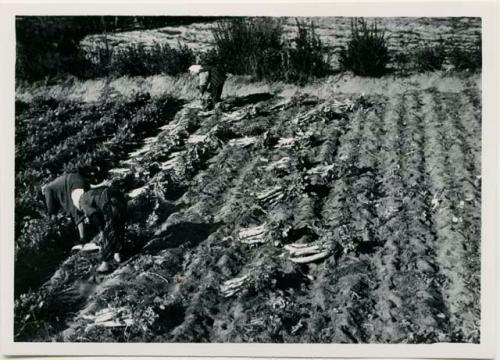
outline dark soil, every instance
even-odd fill
[[[136,179],[123,186],[126,193],[142,185],[143,191],[129,201],[126,260],[112,273],[103,277],[93,274],[97,259],[81,254],[69,256],[52,278],[33,293],[24,294],[16,303],[16,341],[132,342],[200,342],[389,343],[479,342],[480,316],[479,300],[480,188],[474,185],[480,173],[480,118],[472,89],[466,94],[414,90],[391,99],[376,95],[358,102],[354,96],[339,95],[336,103],[296,97],[289,101],[261,94],[243,99],[227,99],[220,110],[206,116],[187,104],[148,146],[146,153],[132,157],[125,165]],[[291,262],[285,244],[321,244],[330,250],[327,257],[305,264]],[[221,288],[229,280],[244,277],[237,293],[225,297]],[[254,244],[243,241],[242,231],[254,228],[265,229]],[[56,319],[51,314],[54,305],[59,309]],[[156,166],[156,172],[142,171]]]

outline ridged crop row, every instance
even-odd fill
[[[431,220],[433,194],[431,193],[428,179],[426,175],[426,166],[428,159],[424,152],[428,145],[425,140],[424,133],[422,102],[419,91],[406,94],[407,101],[406,106],[400,111],[405,114],[396,122],[399,132],[398,138],[400,142],[398,152],[399,166],[401,170],[402,190],[402,208],[400,212],[403,217],[400,225],[405,235],[400,238],[399,245],[401,255],[398,260],[402,266],[394,279],[399,292],[402,296],[402,317],[406,319],[407,323],[404,329],[409,342],[424,342],[450,341],[449,326],[449,311],[448,306],[441,293],[443,279],[439,271],[439,264],[434,247],[438,240]]]
[[[401,111],[405,105],[405,100],[403,96],[395,96],[388,99],[385,111],[377,120],[381,132],[380,141],[380,150],[377,154],[378,170],[379,175],[376,179],[379,185],[379,197],[376,201],[377,207],[377,215],[380,220],[380,226],[377,231],[377,235],[382,243],[382,249],[374,254],[373,261],[377,272],[373,275],[379,285],[374,294],[377,300],[375,306],[376,316],[373,320],[373,327],[377,330],[372,332],[371,341],[382,342],[392,339],[396,340],[405,336],[404,332],[396,325],[400,324],[399,313],[402,307],[402,299],[394,282],[394,276],[399,270],[401,265],[399,260],[401,255],[400,240],[403,235],[397,227],[399,223],[398,215],[401,209],[401,191],[402,183],[401,172],[397,150],[398,146],[399,133],[397,123],[403,115]]]
[[[317,309],[312,319],[308,333],[313,341],[350,343],[351,342],[366,342],[373,329],[369,328],[369,320],[373,311],[374,300],[370,293],[374,285],[371,274],[373,270],[372,264],[364,257],[356,258],[357,249],[362,243],[375,242],[372,232],[375,219],[372,219],[374,183],[375,160],[371,154],[377,146],[378,137],[373,132],[377,130],[369,122],[373,120],[371,112],[360,110],[351,116],[350,129],[339,140],[340,146],[335,161],[336,171],[331,190],[323,206],[322,214],[323,222],[329,230],[334,241],[341,245],[344,254],[339,257],[329,257],[320,267],[319,276],[310,290],[317,295],[311,298],[311,306]],[[336,324],[334,327],[326,324]]]
[[[101,106],[92,106],[82,112],[82,104],[71,103],[61,103],[54,109],[47,109],[42,115],[36,111],[25,110],[16,115],[16,132],[15,136],[16,146],[16,171],[20,171],[24,169],[39,155],[44,153],[65,140],[69,137],[77,134],[86,126],[97,120],[98,115],[101,111],[108,110],[109,105],[105,104]]]
[[[113,174],[130,174],[122,190],[135,194],[129,205],[132,215],[127,231],[128,244],[136,243],[128,261],[84,295],[85,308],[79,310],[64,333],[57,326],[49,332],[73,341],[108,340],[170,342],[225,342],[428,343],[444,341],[478,341],[479,335],[480,154],[480,113],[477,109],[478,94],[472,87],[464,94],[411,90],[391,97],[375,96],[344,102],[296,101],[295,105],[282,110],[273,100],[208,115],[186,107],[156,137],[146,139],[144,148],[135,151]],[[325,253],[311,261],[296,262],[295,255],[318,248]],[[117,328],[107,328],[97,320],[107,316],[106,311],[114,312],[118,322]],[[73,257],[63,267],[77,269],[86,258]],[[56,293],[63,299],[73,296],[63,287]]]
[[[469,139],[465,138],[464,129],[459,125],[461,108],[465,105],[457,94],[443,94],[443,96],[434,96],[430,100],[436,115],[431,121],[440,121],[432,135],[437,136],[436,149],[441,155],[434,186],[439,189],[441,195],[435,215],[435,220],[440,240],[438,256],[442,271],[448,277],[444,286],[446,297],[451,312],[450,323],[453,341],[478,341],[479,335],[479,296],[480,286],[479,277],[480,269],[479,264],[480,234],[480,185],[475,163],[467,160],[466,149],[473,150],[468,144]]]

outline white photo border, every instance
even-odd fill
[[[433,2],[313,2],[308,3],[282,2],[277,3],[247,2],[197,2],[140,3],[34,3],[0,4],[0,35],[3,53],[0,59],[0,64],[2,71],[0,84],[0,110],[2,117],[0,124],[2,170],[0,174],[0,230],[1,322],[0,335],[3,355],[39,355],[168,356],[272,357],[304,358],[348,357],[477,358],[492,358],[495,350],[496,290],[495,256],[497,252],[496,243],[498,153],[496,145],[496,135],[500,135],[498,129],[498,24],[498,5],[494,2],[473,2],[451,1],[437,3]],[[200,15],[333,16],[367,16],[371,17],[426,16],[433,17],[470,16],[482,18],[483,61],[482,76],[482,224],[481,259],[481,339],[480,344],[349,344],[298,344],[226,343],[222,344],[176,343],[34,343],[14,342],[13,335],[14,313],[14,171],[15,15],[164,15]]]

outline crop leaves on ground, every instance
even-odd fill
[[[129,203],[130,216],[127,232],[127,260],[114,273],[100,280],[88,280],[98,259],[80,254],[68,257],[55,276],[38,290],[16,297],[16,338],[22,340],[200,342],[386,342],[478,342],[479,338],[478,272],[479,267],[480,203],[480,91],[470,82],[463,93],[419,89],[392,96],[375,95],[355,97],[339,94],[339,99],[321,102],[318,98],[296,97],[286,101],[270,96],[258,99],[258,104],[225,100],[218,111],[203,117],[190,103],[172,117],[167,117],[160,104],[149,98],[131,112],[127,125],[109,110],[98,133],[99,151],[92,151],[89,162],[103,167],[102,176],[121,177],[105,173],[128,150],[122,146],[130,140],[134,151],[147,136],[145,151],[126,160],[128,174],[120,182],[123,191],[140,191]],[[316,243],[329,250],[327,256],[312,263],[295,263],[284,246],[297,243],[307,247]],[[54,238],[56,243],[67,237],[56,224],[40,222],[26,225],[42,235],[32,239],[42,243],[45,236]],[[107,311],[116,323],[107,324],[95,319]],[[240,286],[229,296],[221,287],[228,282]],[[152,138],[147,129],[149,124],[163,129]],[[107,166],[107,145],[117,153]],[[26,315],[35,316],[38,322],[28,329]],[[60,309],[57,321],[50,317],[53,305]],[[58,104],[44,104],[47,113],[58,108]],[[18,245],[30,247],[28,235]],[[45,180],[41,170],[32,178]],[[33,215],[15,220],[25,224]]]
[[[32,118],[40,113],[35,107],[19,114],[16,120],[16,138],[27,146],[21,146],[17,142],[20,151],[16,151],[16,180],[15,184],[16,204],[15,212],[16,254],[16,275],[19,279],[19,284],[30,287],[49,269],[55,267],[58,263],[39,261],[38,266],[26,260],[35,255],[41,259],[55,249],[68,250],[77,234],[71,230],[72,225],[61,216],[51,219],[45,215],[45,205],[40,189],[42,185],[52,180],[64,172],[83,171],[92,181],[101,182],[109,170],[119,162],[136,143],[135,136],[143,136],[160,124],[174,112],[179,101],[169,98],[152,99],[148,96],[138,95],[130,100],[124,100],[96,105],[88,105],[62,102],[38,118]],[[66,137],[58,136],[58,124],[71,135]],[[45,151],[35,152],[36,147]],[[59,226],[61,231],[53,233]]]

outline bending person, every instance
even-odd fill
[[[120,262],[119,252],[123,242],[124,230],[126,218],[126,202],[120,194],[116,194],[108,187],[91,188],[87,180],[78,172],[63,174],[42,187],[49,215],[55,214],[60,210],[71,216],[78,229],[81,244],[88,241],[87,231],[84,224],[86,219],[100,231],[101,243],[101,252],[102,262],[96,271],[100,272],[106,272],[110,270],[109,263],[111,259]],[[94,243],[74,246],[73,249],[93,250],[98,248]]]

